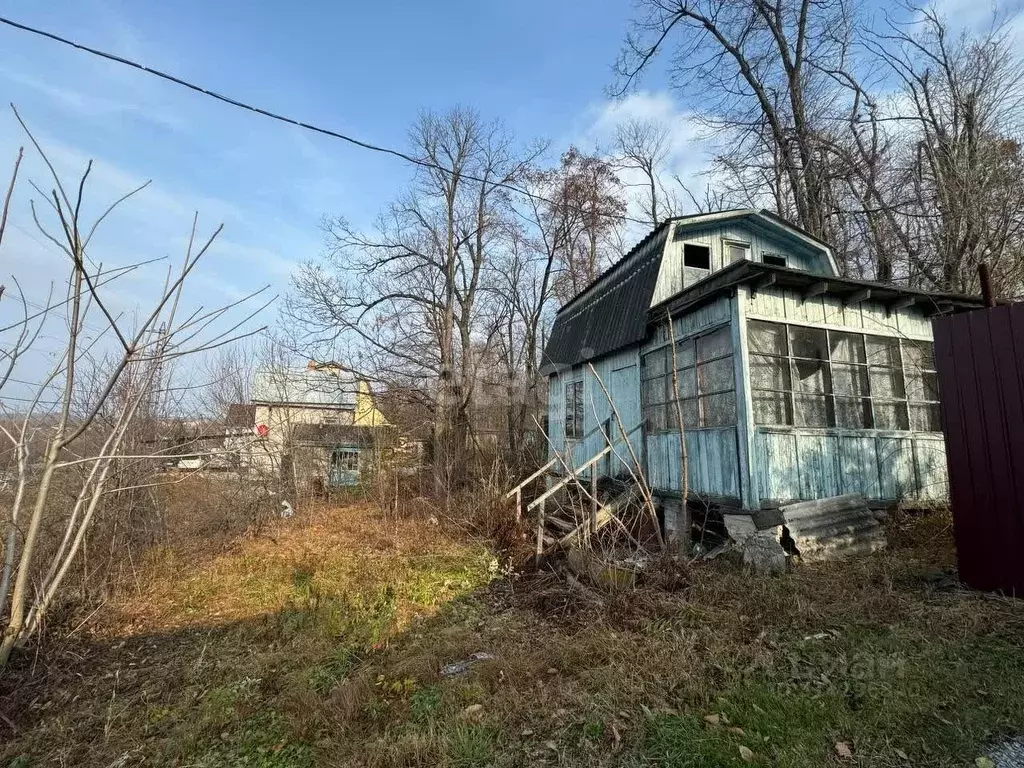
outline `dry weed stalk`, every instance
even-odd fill
[[[643,495],[645,506],[651,517],[659,546],[664,547],[664,542],[658,522],[656,505],[642,465],[632,445],[629,433],[626,429],[618,409],[608,389],[592,363],[588,363],[588,367],[604,393],[616,422],[632,460],[632,465],[624,462],[631,476]],[[610,444],[610,437],[605,433],[605,438]]]
[[[10,605],[0,647],[0,668],[5,665],[14,647],[38,629],[58,594],[100,508],[114,492],[150,487],[153,483],[111,483],[135,462],[151,462],[167,456],[163,452],[134,453],[125,447],[142,444],[132,436],[138,423],[156,424],[173,362],[257,332],[241,333],[238,329],[264,307],[259,307],[225,330],[215,324],[262,290],[210,311],[199,309],[182,318],[181,301],[186,280],[220,233],[222,226],[197,248],[195,217],[183,262],[177,274],[169,268],[160,294],[132,328],[113,312],[99,288],[151,261],[103,272],[88,255],[88,247],[99,226],[117,207],[147,186],[148,182],[115,201],[87,228],[80,218],[91,161],[77,183],[77,194],[69,194],[46,154],[15,110],[14,114],[49,171],[54,187],[48,196],[34,183],[55,218],[58,236],[42,222],[33,200],[31,211],[39,231],[69,259],[68,298],[56,304],[49,298],[41,310],[33,314],[19,284],[21,320],[0,330],[14,332],[14,344],[3,353],[7,363],[0,387],[12,380],[11,373],[58,308],[65,307],[62,343],[51,371],[33,385],[33,394],[23,412],[13,416],[0,429],[12,446],[16,461],[17,483],[11,510],[0,588],[0,615]],[[44,519],[58,520],[63,534],[41,569],[35,562]],[[52,498],[57,480],[79,484],[66,506]],[[86,336],[86,320],[93,307],[101,313],[103,329],[94,340]],[[37,433],[47,435],[38,463],[38,479],[28,459]],[[17,176],[17,163],[0,221],[5,223]],[[28,508],[26,487],[31,481],[36,493]],[[103,355],[100,342],[114,347]],[[23,511],[28,514],[27,526],[19,519]]]

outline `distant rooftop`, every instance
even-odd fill
[[[262,368],[256,371],[253,384],[252,399],[253,403],[310,406],[345,409],[355,409],[358,383],[355,373],[335,365],[324,365],[316,366],[312,365],[302,368]]]

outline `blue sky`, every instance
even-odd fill
[[[593,143],[610,125],[606,88],[631,8],[622,2],[562,3],[325,3],[294,4],[223,2],[132,3],[109,0],[39,2],[5,2],[4,15],[137,60],[246,101],[386,145],[405,146],[407,129],[420,109],[442,110],[457,104],[472,105],[486,117],[502,118],[520,139],[547,138],[560,151],[570,142]],[[95,205],[147,178],[154,184],[128,204],[106,230],[110,262],[146,250],[173,254],[180,246],[194,208],[208,225],[225,222],[224,238],[211,253],[198,289],[230,298],[267,282],[282,290],[293,263],[315,256],[320,248],[319,218],[325,213],[340,213],[366,225],[410,176],[404,163],[254,116],[158,79],[6,27],[0,27],[0,96],[14,103],[63,171],[96,160]],[[0,165],[7,167],[23,137],[8,109],[0,113]],[[640,110],[672,111],[672,102],[662,93],[633,97]],[[24,186],[14,208],[14,223],[32,231]],[[17,229],[10,236],[38,256],[38,245]],[[35,160],[25,167],[34,180],[45,181]]]
[[[616,122],[629,115],[657,116],[670,122],[673,132],[672,170],[699,187],[708,156],[685,109],[654,74],[625,102],[610,101],[604,93],[634,6],[625,0],[395,3],[311,2],[290,4],[228,1],[130,2],[118,0],[6,0],[2,14],[184,77],[224,94],[381,144],[404,147],[408,127],[421,109],[443,110],[458,104],[476,107],[485,118],[501,118],[521,140],[550,139],[555,155],[573,142],[589,148],[608,139]],[[225,230],[192,284],[191,301],[212,307],[269,283],[273,293],[284,293],[293,265],[319,254],[321,215],[341,213],[365,227],[411,176],[404,163],[250,114],[144,74],[5,26],[0,26],[0,174],[4,179],[18,146],[26,141],[5,103],[14,102],[63,174],[77,174],[90,157],[96,162],[90,199],[93,212],[148,178],[154,182],[106,223],[91,252],[107,265],[182,253],[194,210],[207,231],[223,221]],[[63,269],[60,256],[35,232],[28,209],[29,187],[23,183],[14,202],[11,225],[0,253],[0,273],[17,273],[36,302]],[[162,281],[163,264],[121,281],[108,297],[117,310],[129,312]],[[944,0],[954,17],[987,10],[984,3]],[[32,155],[22,174],[48,186],[44,168]]]

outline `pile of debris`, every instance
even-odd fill
[[[761,572],[778,573],[786,570],[787,558],[796,557],[802,562],[812,562],[842,557],[866,554],[883,549],[886,545],[884,530],[879,520],[860,494],[849,494],[820,500],[798,502],[748,514],[724,514],[724,523],[731,541],[729,545],[742,553],[744,563]]]

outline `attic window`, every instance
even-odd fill
[[[709,246],[690,243],[684,243],[683,263],[685,267],[707,270],[711,269],[711,254]]]
[[[725,258],[725,263],[731,263],[743,260],[749,260],[750,256],[750,243],[726,240],[723,242]]]
[[[769,254],[767,253],[762,255],[762,263],[769,265],[783,267],[787,266],[786,257],[778,254]]]

